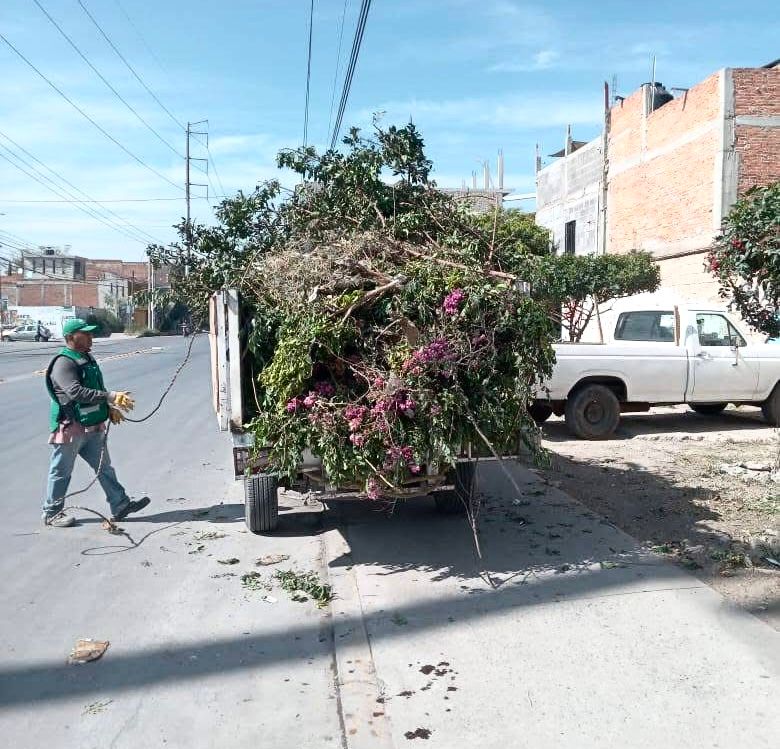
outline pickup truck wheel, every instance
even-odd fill
[[[551,406],[543,402],[535,402],[529,405],[528,410],[529,414],[537,424],[541,424],[548,420],[554,411]]]
[[[248,529],[254,533],[272,532],[278,524],[278,494],[279,482],[277,476],[269,474],[259,474],[246,479],[244,484],[245,488],[245,519]]]
[[[716,415],[722,412],[728,404],[726,403],[702,403],[700,404],[689,404],[689,407],[696,412],[703,415]]]
[[[773,426],[780,426],[780,382],[774,388],[768,399],[761,405],[762,412],[766,421]]]
[[[606,439],[614,432],[618,425],[620,417],[620,407],[619,402],[613,391],[602,385],[594,384],[583,387],[566,400],[565,418],[568,429],[576,436],[582,439],[595,440]]]

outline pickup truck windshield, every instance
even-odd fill
[[[674,342],[674,311],[660,311],[652,310],[650,311],[633,311],[620,314],[616,326],[614,336],[614,340],[635,341]]]

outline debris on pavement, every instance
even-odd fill
[[[226,534],[218,531],[200,531],[194,535],[194,541],[208,541],[215,540],[226,537]]]
[[[262,600],[265,602],[269,603],[274,604],[278,602],[278,599],[273,596],[268,595],[264,595]]]
[[[198,545],[187,553],[192,554],[196,554],[201,552],[205,550],[205,548],[206,548],[204,544],[198,544]]]
[[[269,591],[272,589],[272,584],[260,573],[255,571],[246,573],[241,576],[241,583],[243,587],[249,590],[256,591],[264,590]]]
[[[425,739],[429,739],[432,733],[431,729],[423,728],[418,728],[414,731],[407,731],[404,735],[406,739],[411,740],[418,738]]]
[[[86,706],[82,712],[82,716],[85,715],[93,715],[98,714],[104,711],[108,705],[113,703],[113,699],[109,699],[104,701],[97,701],[90,704]]]
[[[97,660],[102,657],[110,645],[110,641],[97,641],[90,638],[78,639],[68,658],[68,663],[73,665],[86,663]]]
[[[217,562],[224,565],[232,565],[240,563],[240,559],[233,557],[222,559],[218,559]]]
[[[292,601],[302,602],[306,599],[300,594],[306,594],[316,601],[318,607],[322,608],[328,605],[333,598],[332,587],[328,584],[322,583],[314,572],[300,573],[290,570],[277,570],[274,576],[279,582],[282,589],[291,594]]]
[[[269,554],[257,559],[255,563],[258,566],[268,566],[275,565],[290,559],[290,555],[286,554]]]

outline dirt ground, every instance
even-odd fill
[[[665,554],[720,592],[726,598],[780,629],[780,568],[766,558],[780,562],[780,487],[768,470],[754,470],[772,466],[780,443],[757,409],[731,407],[719,417],[702,416],[682,407],[655,408],[650,414],[625,415],[614,439],[598,442],[580,441],[569,434],[562,420],[554,417],[543,426],[544,445],[552,454],[552,467],[543,473],[548,480],[659,553]]]

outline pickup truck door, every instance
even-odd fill
[[[746,346],[746,341],[723,314],[715,312],[693,312],[692,316],[696,326],[697,335],[690,336],[689,341],[693,343],[690,360],[692,370],[691,374],[692,386],[687,398],[688,402],[727,402],[752,399],[758,383],[758,367],[756,361],[748,361],[740,355],[740,350]]]

